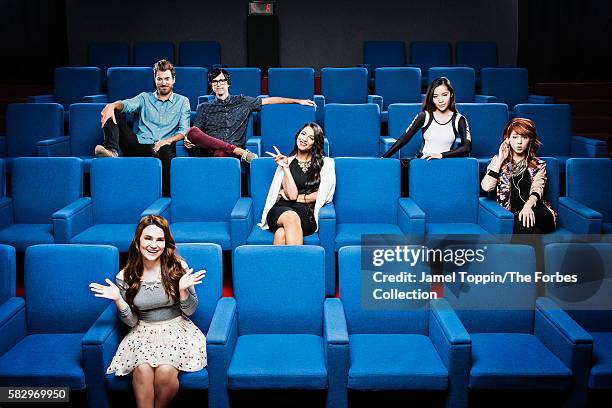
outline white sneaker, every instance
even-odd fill
[[[95,157],[99,158],[104,157],[118,157],[118,153],[116,150],[112,149],[108,149],[102,145],[96,145],[95,150]]]

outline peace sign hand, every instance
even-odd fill
[[[277,165],[281,166],[283,168],[288,168],[288,158],[279,151],[279,149],[275,146],[273,146],[277,154],[272,153],[268,151],[264,152],[274,158],[275,161]]]
[[[185,271],[184,275],[180,278],[179,283],[179,290],[185,290],[195,285],[202,283],[202,279],[205,277],[206,271],[204,270],[200,270],[194,273],[193,272],[193,268],[190,268]]]
[[[89,286],[95,297],[99,297],[106,298],[111,300],[116,301],[120,299],[120,289],[108,278],[104,281],[109,284],[107,286],[93,282]]]

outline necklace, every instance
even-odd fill
[[[523,199],[521,192],[520,185],[523,178],[525,174],[526,164],[521,167],[523,168],[522,169],[520,173],[516,173],[515,174],[515,169],[513,168],[511,172],[511,182],[516,189],[517,189],[520,200],[524,203],[527,201]],[[523,160],[516,164],[525,163],[527,161]],[[517,183],[515,179],[520,174],[520,177]],[[519,167],[520,166],[516,166],[514,167]]]
[[[311,158],[308,160],[304,161],[300,161],[300,160],[296,158],[298,165],[305,174],[309,169],[310,167],[312,162],[312,158]]]
[[[523,159],[518,162],[512,164],[511,172],[511,176],[514,177],[519,175],[523,173],[527,166],[527,159]]]

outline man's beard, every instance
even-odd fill
[[[172,86],[165,87],[165,91],[163,90],[164,88],[160,87],[157,90],[158,94],[163,96],[167,95],[172,92],[173,88]]]

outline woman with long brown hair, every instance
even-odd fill
[[[120,319],[132,328],[120,344],[107,372],[120,376],[133,372],[133,386],[136,402],[139,407],[165,407],[172,401],[179,389],[178,371],[198,371],[207,364],[205,336],[187,317],[195,311],[198,301],[194,286],[201,283],[205,274],[203,270],[194,273],[176,253],[176,247],[167,222],[162,216],[148,215],[140,220],[129,248],[127,264],[117,275],[116,284],[106,278],[106,285],[91,282],[90,287],[95,296],[109,299],[115,302]]]
[[[502,141],[497,154],[492,159],[487,168],[487,173],[482,181],[481,186],[484,191],[491,191],[496,188],[497,202],[515,215],[513,232],[517,234],[546,233],[553,231],[556,225],[556,214],[548,202],[543,199],[544,192],[547,179],[545,161],[538,158],[536,154],[541,143],[538,139],[535,125],[531,120],[524,118],[514,118],[505,127],[502,134]]]

